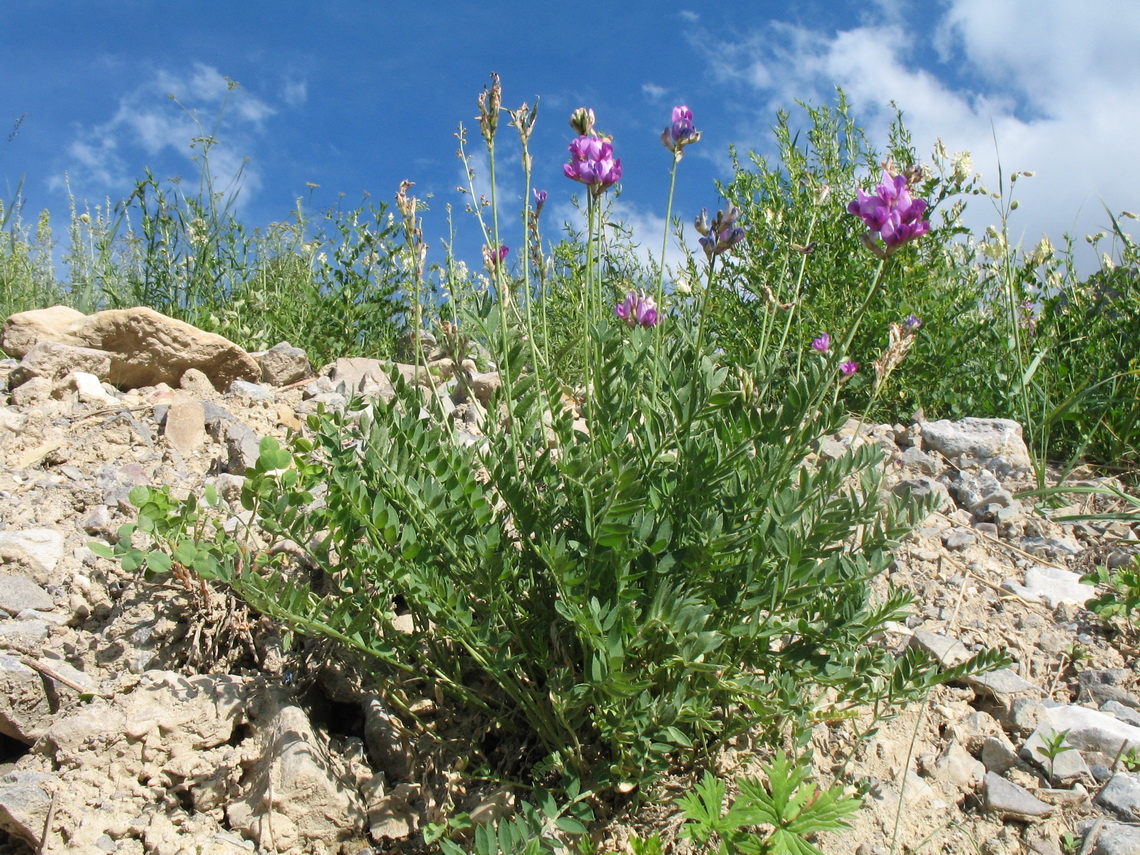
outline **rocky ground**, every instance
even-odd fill
[[[135,519],[128,495],[136,485],[169,484],[185,495],[210,483],[233,501],[262,436],[283,437],[319,405],[342,406],[348,392],[386,393],[386,369],[369,359],[341,360],[314,373],[302,352],[284,345],[259,355],[144,309],[83,315],[58,309],[12,316],[0,342],[9,357],[0,366],[0,472],[0,853],[324,853],[411,852],[422,848],[421,828],[453,804],[483,818],[509,811],[514,795],[505,789],[450,792],[459,763],[422,748],[424,740],[370,691],[366,680],[316,645],[287,646],[276,628],[219,591],[184,576],[147,582],[90,550],[89,542],[112,542],[120,525]],[[828,855],[900,852],[1058,855],[1068,833],[1084,855],[1140,854],[1140,771],[1129,771],[1126,749],[1140,746],[1140,669],[1128,637],[1112,634],[1082,604],[1095,592],[1079,576],[1099,563],[1123,564],[1140,545],[1140,525],[1051,522],[1014,495],[1033,484],[1019,427],[1010,421],[967,420],[876,427],[861,434],[887,449],[893,489],[938,493],[943,505],[900,548],[888,581],[915,591],[916,614],[882,639],[897,649],[917,643],[950,664],[982,648],[1006,649],[1014,664],[1002,672],[936,690],[926,703],[902,711],[850,758],[850,735],[860,722],[817,726],[812,740],[819,780],[864,781],[870,796],[849,831],[817,841]],[[466,437],[476,432],[497,377],[474,374],[470,401],[452,380],[440,389]],[[660,806],[601,831],[602,851],[620,851],[629,827],[655,828],[676,852],[678,818]],[[819,455],[842,454],[854,426],[820,443]],[[1070,748],[1049,759],[1045,744],[1063,730]],[[736,771],[736,751],[722,757],[725,773]]]

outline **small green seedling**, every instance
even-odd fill
[[[1062,731],[1052,731],[1050,735],[1042,737],[1042,744],[1038,750],[1049,760],[1049,777],[1051,781],[1055,776],[1055,763],[1058,756],[1067,751],[1075,750],[1074,746],[1067,744],[1066,739],[1071,729],[1066,729]]]

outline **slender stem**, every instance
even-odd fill
[[[681,149],[678,148],[674,153],[673,163],[670,174],[670,183],[664,227],[663,231],[662,248],[659,263],[658,279],[655,298],[660,318],[664,312],[664,287],[663,282],[665,270],[665,258],[667,250],[669,230],[671,223],[671,213],[674,196],[675,182]],[[659,323],[655,331],[656,341],[656,347],[659,348],[661,339],[663,325]]]

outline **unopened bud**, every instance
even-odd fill
[[[585,107],[580,107],[571,114],[570,123],[571,128],[580,136],[587,136],[593,133],[595,122],[595,116],[593,110]]]

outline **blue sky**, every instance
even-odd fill
[[[22,179],[25,221],[49,208],[61,239],[68,210],[65,176],[79,204],[124,199],[149,166],[157,178],[195,178],[189,140],[198,133],[186,109],[212,129],[230,77],[241,85],[230,96],[211,159],[221,187],[244,165],[238,204],[242,221],[250,228],[285,219],[300,197],[312,207],[357,206],[365,196],[390,202],[403,178],[417,182],[412,193],[429,201],[425,230],[433,261],[441,261],[447,203],[454,205],[460,252],[475,262],[480,240],[455,186],[463,180],[453,134],[459,121],[469,128],[470,151],[479,151],[475,100],[492,70],[502,75],[505,107],[542,99],[534,137],[535,185],[550,190],[547,219],[569,217],[573,185],[560,174],[572,134],[566,120],[576,106],[591,106],[625,166],[618,212],[656,252],[666,208],[669,155],[657,139],[675,104],[689,104],[704,138],[681,163],[674,213],[688,220],[717,201],[713,180],[730,178],[728,145],[769,153],[776,110],[802,100],[818,105],[833,103],[835,86],[843,86],[872,141],[883,142],[893,100],[904,110],[918,150],[927,156],[938,137],[951,152],[968,150],[989,187],[996,188],[997,154],[1005,171],[1035,170],[1035,178],[1019,183],[1013,234],[1031,245],[1044,233],[1082,235],[1105,228],[1104,203],[1115,212],[1140,208],[1136,141],[1140,117],[1140,4],[1132,0],[974,0],[696,4],[633,2],[586,6],[531,2],[316,3],[200,0],[69,2],[22,0],[0,8],[0,198],[9,199]],[[523,188],[511,128],[502,129],[500,198],[519,199]],[[995,219],[994,211],[979,199],[966,219],[976,230]]]

